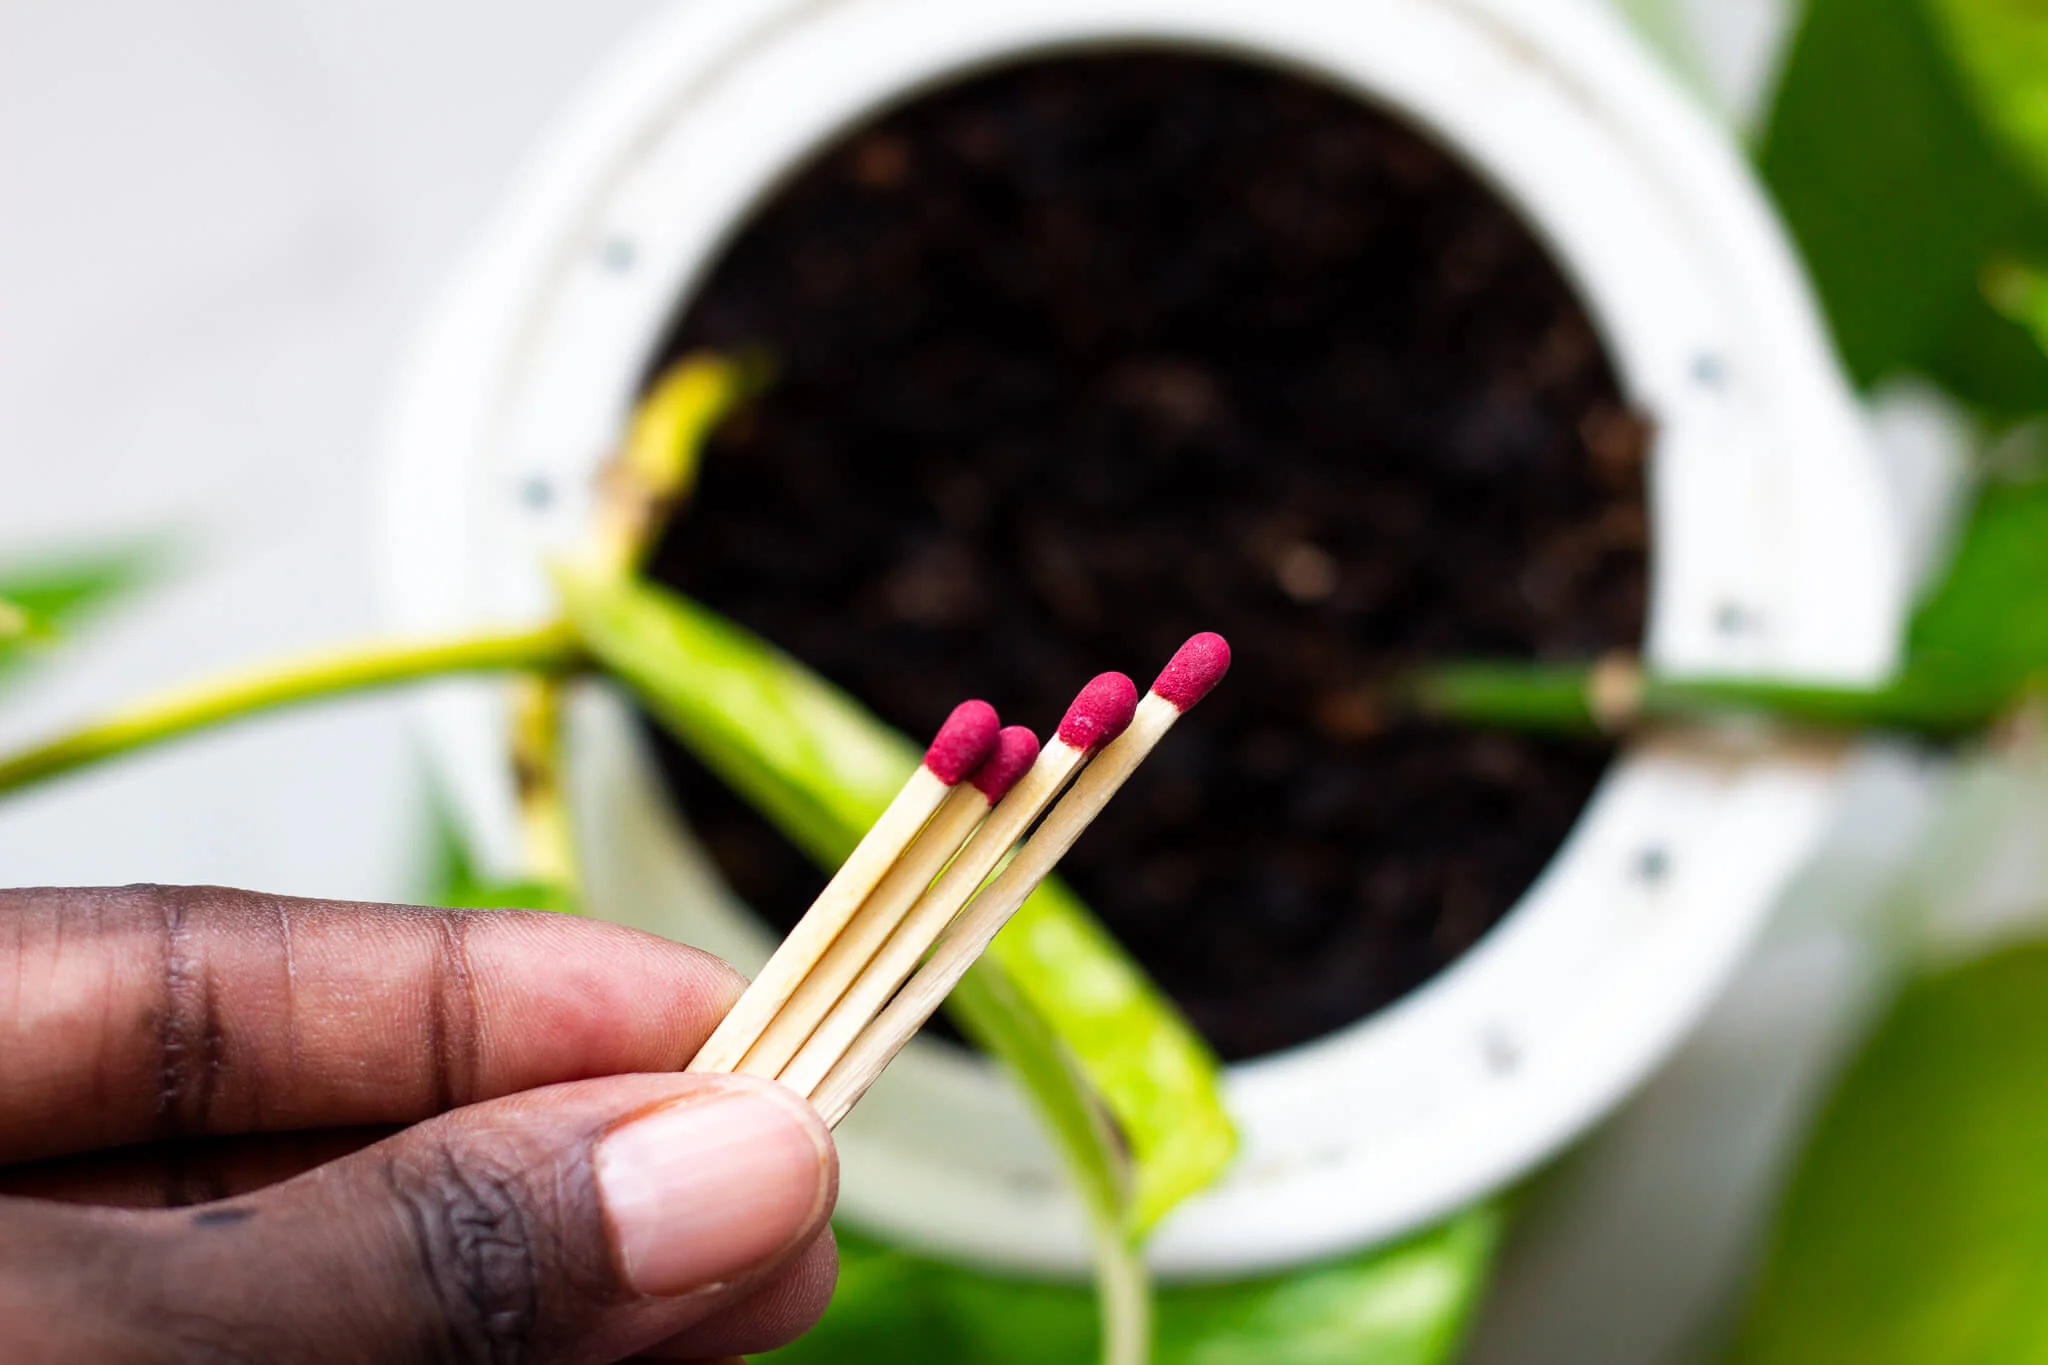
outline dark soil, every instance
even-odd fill
[[[1583,658],[1640,641],[1645,600],[1644,426],[1625,409],[1601,345],[1541,245],[1466,169],[1413,129],[1324,86],[1233,60],[1125,52],[1034,61],[943,90],[888,114],[809,164],[761,209],[697,293],[668,348],[767,346],[780,365],[773,388],[714,442],[697,496],[659,547],[658,575],[790,649],[908,732],[922,736],[969,694],[1045,734],[1082,681],[1113,666],[1145,683],[1188,633],[1217,629],[1236,649],[1231,676],[1167,741],[1067,859],[1062,872],[1228,1058],[1250,1057],[1325,1034],[1414,989],[1484,936],[1549,860],[1611,756],[1606,748],[1390,721],[1370,687],[1392,667],[1452,655]],[[822,875],[674,748],[662,759],[681,805],[736,888],[778,926],[795,922]]]

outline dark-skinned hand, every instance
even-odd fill
[[[832,1139],[807,1104],[771,1082],[678,1074],[741,990],[743,978],[705,953],[627,929],[559,915],[316,902],[211,888],[0,891],[0,1360],[56,1365],[144,1362],[608,1362],[629,1359],[718,1359],[784,1344],[812,1324],[832,1290],[837,1258],[825,1222],[837,1189]]]

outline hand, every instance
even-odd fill
[[[777,1085],[739,1077],[678,1075],[745,983],[704,953],[624,928],[538,912],[466,912],[306,901],[209,888],[145,888],[0,892],[0,1357],[36,1362],[581,1362],[722,1357],[784,1344],[810,1325],[831,1293],[837,1257],[824,1223],[837,1190],[832,1141],[811,1107]]]

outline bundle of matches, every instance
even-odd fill
[[[739,1072],[777,1079],[812,1100],[829,1125],[845,1116],[1174,723],[1221,679],[1230,662],[1223,637],[1205,632],[1184,643],[1141,700],[1130,678],[1111,671],[1084,686],[1044,749],[1024,726],[1001,728],[994,709],[979,700],[961,704],[942,727],[923,761],[689,1066],[695,1072]]]

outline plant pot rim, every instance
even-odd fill
[[[1576,0],[1529,7],[1504,0],[976,0],[694,0],[641,33],[554,136],[451,292],[408,370],[387,451],[385,571],[390,620],[409,631],[535,619],[550,609],[544,561],[583,526],[593,480],[676,308],[747,213],[805,155],[884,103],[975,68],[1067,47],[1131,41],[1220,51],[1310,71],[1425,127],[1479,171],[1543,238],[1586,305],[1630,396],[1657,421],[1649,656],[1665,669],[1865,681],[1891,665],[1906,594],[1906,561],[1873,452],[1787,245],[1737,155],[1607,13]],[[1394,1006],[1317,1042],[1230,1069],[1228,1094],[1247,1141],[1230,1178],[1168,1219],[1151,1252],[1169,1274],[1229,1276],[1318,1257],[1399,1234],[1503,1185],[1581,1133],[1657,1065],[1711,1000],[1823,829],[1838,782],[1838,753],[1753,746],[1742,753],[1669,743],[1632,749],[1609,775],[1545,873],[1476,949]],[[981,1061],[922,1046],[906,1054],[841,1133],[846,1214],[907,1243],[985,1263],[1064,1273],[1086,1265],[1087,1239],[1050,1154],[1012,1090]],[[752,967],[767,945],[674,827],[631,726],[616,703],[594,699],[577,718],[579,819],[590,838],[592,897],[610,916],[677,934]],[[448,684],[419,703],[430,753],[485,859],[509,864],[516,828],[500,698],[481,684]]]

